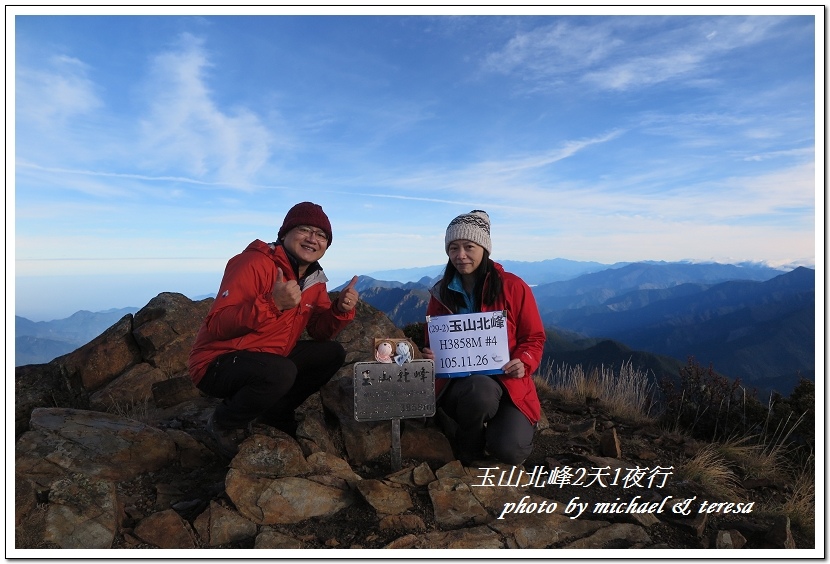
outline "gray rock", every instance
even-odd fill
[[[412,470],[412,480],[415,486],[424,486],[437,479],[429,465],[425,462],[420,464]]]
[[[36,491],[31,481],[17,474],[16,473],[14,486],[15,508],[15,526],[20,525],[28,514],[36,507],[37,503]]]
[[[469,485],[459,478],[448,477],[439,479],[429,484],[428,489],[434,512],[436,521],[441,527],[456,528],[488,523],[492,518],[474,495]]]
[[[795,542],[791,532],[790,519],[786,515],[782,515],[776,517],[767,535],[767,543],[772,548],[781,548],[792,549],[796,548]]]
[[[438,428],[430,427],[411,421],[404,420],[401,436],[401,450],[403,458],[421,460],[444,464],[454,459],[452,448],[446,436]]]
[[[619,459],[622,455],[620,441],[615,428],[612,428],[604,430],[600,437],[600,449],[602,456]]]
[[[207,509],[197,517],[194,523],[194,528],[204,544],[208,546],[218,546],[255,537],[257,536],[257,525],[243,517],[239,513],[212,501]]]
[[[170,377],[186,372],[189,353],[199,329],[213,302],[212,297],[195,303],[182,294],[168,292],[159,294],[134,315],[132,334],[141,352],[142,359],[160,369]]]
[[[317,483],[304,478],[290,477],[273,479],[254,476],[231,467],[226,477],[226,493],[236,507],[243,516],[258,524],[281,524],[296,523],[314,517],[328,517],[349,506],[354,502],[354,496],[349,492]]]
[[[46,523],[45,540],[52,542],[62,548],[87,549],[107,549],[111,547],[118,529],[120,514],[114,485],[111,481],[97,479],[77,473],[57,480],[53,483],[49,495],[49,503]]]
[[[297,440],[306,456],[316,452],[322,452],[341,457],[345,454],[344,450],[337,447],[325,422],[323,414],[323,406],[319,393],[314,393],[300,408],[302,417],[297,430]]]
[[[52,361],[64,370],[69,380],[79,380],[84,389],[90,392],[99,389],[114,379],[131,366],[141,362],[141,354],[132,334],[133,316],[127,315],[99,336],[75,351]]]
[[[425,531],[426,527],[425,523],[419,516],[410,514],[404,514],[402,515],[388,515],[382,518],[379,523],[380,530],[384,531],[388,530],[407,531]]]
[[[406,490],[401,486],[397,486],[374,479],[369,479],[358,482],[356,488],[367,502],[381,515],[398,515],[413,507],[411,498]]]
[[[300,549],[305,547],[302,541],[269,528],[265,528],[256,536],[254,548],[257,549]]]
[[[261,434],[254,434],[248,437],[240,444],[239,451],[230,463],[230,467],[251,476],[275,478],[289,476],[297,476],[309,472],[310,468],[298,444],[287,435],[280,433],[281,436],[272,437]]]
[[[110,411],[120,406],[131,406],[135,404],[153,400],[152,387],[154,383],[165,380],[167,377],[163,371],[147,363],[142,363],[131,366],[120,375],[90,396],[90,409],[102,411]]]
[[[151,390],[152,398],[158,408],[165,408],[178,405],[183,402],[202,396],[201,392],[197,389],[188,376],[172,377],[165,375],[165,379],[157,381],[151,385]]]
[[[607,525],[607,522],[578,519],[571,519],[560,514],[552,513],[530,513],[526,514],[509,514],[502,520],[495,520],[489,523],[490,527],[511,540],[510,544],[511,548],[532,548],[539,549],[546,548],[559,543],[581,538],[594,532]],[[540,504],[542,500],[536,499],[535,503]]]
[[[741,549],[746,544],[747,540],[739,531],[732,529],[728,530],[720,530],[715,533],[715,549]]]
[[[351,466],[343,459],[328,453],[322,452],[310,454],[307,460],[309,471],[314,474],[321,474],[333,476],[343,480],[353,488],[362,478],[352,470]]]
[[[48,364],[15,368],[15,546],[22,548],[44,547],[109,548],[117,538],[119,547],[202,548],[254,543],[257,548],[361,548],[361,543],[375,543],[380,535],[401,534],[387,548],[431,549],[670,548],[667,543],[653,544],[645,528],[661,522],[652,514],[615,515],[614,523],[564,516],[563,508],[572,492],[515,485],[483,486],[481,467],[465,467],[452,458],[449,442],[430,418],[403,420],[401,442],[406,468],[378,479],[377,459],[390,456],[391,422],[356,423],[353,411],[353,362],[371,360],[373,338],[403,336],[383,314],[361,302],[356,319],[337,339],[348,349],[346,363],[332,381],[300,407],[297,441],[267,426],[257,426],[227,470],[225,461],[212,452],[204,424],[220,400],[206,397],[191,384],[185,370],[190,345],[212,300],[192,302],[179,294],[161,294],[135,316],[127,316],[90,344]],[[543,416],[539,432],[570,435],[579,449],[546,459],[554,466],[579,462],[614,472],[636,463],[620,459],[618,427],[606,418],[600,407],[581,408],[581,425],[552,424]],[[707,516],[660,515],[664,525],[697,534],[702,546],[795,548],[789,520],[768,517],[730,522],[731,529],[703,538]],[[370,531],[337,535],[346,508],[377,524]],[[130,414],[134,419],[88,410],[90,406],[121,411],[124,404],[142,404]],[[268,525],[300,525],[297,539]],[[535,511],[503,513],[506,505],[522,502]],[[494,473],[517,471],[515,467],[498,464],[488,470]],[[638,431],[656,447],[662,436]],[[187,480],[200,479],[204,468],[209,484],[191,484]],[[673,448],[680,456],[687,444],[679,441]],[[352,507],[361,495],[368,503]]]
[[[141,521],[134,529],[134,534],[143,541],[159,548],[168,549],[189,549],[196,548],[197,544],[195,534],[189,523],[182,518],[174,509],[168,509],[150,515]]]
[[[216,455],[201,443],[188,433],[177,429],[166,429],[165,431],[175,444],[177,456],[177,458],[182,467],[186,469],[192,469],[201,467],[210,463],[215,459]]]
[[[497,549],[506,548],[498,533],[483,525],[460,530],[446,531],[439,531],[418,535],[410,534],[395,540],[383,548],[389,549]]]
[[[33,411],[30,425],[32,430],[24,434],[16,444],[16,470],[27,475],[55,472],[49,465],[95,478],[117,481],[131,478],[138,474],[160,469],[175,459],[176,449],[174,441],[164,432],[134,420],[125,419],[115,415],[97,412],[62,408],[38,408]]]
[[[354,465],[361,464],[379,457],[390,452],[392,444],[391,435],[391,425],[390,421],[378,422],[356,422],[354,415],[353,368],[347,367],[340,371],[320,392],[323,404],[338,420],[348,460]]]
[[[568,429],[568,435],[573,438],[588,438],[595,435],[596,419],[590,419],[570,425]]]
[[[648,545],[652,544],[652,540],[643,528],[632,524],[617,523],[599,529],[591,535],[570,543],[563,547],[567,549],[595,549],[618,548],[632,548],[638,545]]]

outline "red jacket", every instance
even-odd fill
[[[286,280],[298,279],[283,247],[270,245],[260,240],[254,240],[243,252],[229,260],[216,298],[198,333],[189,357],[189,373],[194,384],[198,384],[212,361],[221,355],[238,350],[264,352],[286,356],[290,353],[306,328],[313,339],[326,340],[335,337],[354,317],[356,311],[340,312],[330,301],[326,288],[327,279],[319,266],[307,276],[302,291],[301,303],[293,309],[278,311],[271,295],[278,267],[282,269]]]
[[[503,290],[495,304],[482,304],[482,311],[507,311],[507,321],[508,345],[511,359],[521,359],[525,366],[525,378],[513,378],[505,376],[496,376],[504,386],[513,402],[522,413],[534,424],[540,419],[541,407],[532,375],[540,365],[546,336],[544,328],[535,299],[530,288],[521,278],[504,270],[500,264],[494,263],[503,281]],[[441,302],[438,293],[438,285],[432,289],[427,311],[427,316],[437,316],[453,314],[452,310]],[[438,396],[450,379],[444,378],[436,378],[436,395]]]

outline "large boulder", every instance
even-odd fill
[[[57,358],[47,364],[22,366],[15,369],[15,433],[17,438],[27,430],[31,411],[39,407],[66,407],[116,412],[140,403],[155,401],[154,388],[168,380],[180,381],[182,376],[187,377],[187,362],[190,350],[203,320],[212,304],[212,298],[195,302],[178,293],[161,293],[134,315],[126,315],[93,340],[72,352]],[[177,395],[191,397],[199,393],[191,384],[188,390],[180,390]]]
[[[258,524],[284,524],[297,523],[315,517],[330,517],[354,503],[355,497],[351,492],[299,477],[272,478],[261,478],[233,468],[228,473],[226,479],[226,493],[242,516]]]
[[[346,326],[335,339],[343,345],[347,352],[345,363],[350,365],[356,362],[373,360],[374,338],[404,338],[405,336],[402,330],[395,326],[392,322],[384,313],[361,301],[355,307],[355,317],[353,322]],[[331,293],[332,300],[336,297],[337,293]]]
[[[110,411],[133,406],[147,400],[152,397],[153,385],[168,378],[164,372],[148,363],[144,362],[128,367],[121,375],[90,395],[89,402],[90,409],[101,411]]]
[[[174,460],[176,455],[176,444],[165,432],[136,421],[111,414],[66,408],[38,408],[33,411],[30,424],[32,430],[25,433],[16,443],[16,471],[31,477],[40,476],[47,482],[66,471],[101,479],[117,481],[131,478],[138,474],[158,470]]]
[[[162,371],[170,377],[186,372],[189,353],[199,329],[213,302],[211,297],[194,303],[184,295],[176,293],[161,293],[135,314],[133,324],[133,336],[141,352],[142,359]]]
[[[61,548],[84,549],[106,549],[111,548],[120,523],[120,511],[114,483],[107,480],[101,480],[83,474],[73,473],[54,482],[51,486],[46,521],[45,539],[54,543]]]
[[[52,361],[60,365],[66,372],[69,378],[73,380],[79,380],[84,389],[89,392],[99,389],[114,379],[128,368],[141,361],[141,354],[132,333],[133,323],[133,315],[126,315],[98,337],[73,352]]]

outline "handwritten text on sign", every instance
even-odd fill
[[[431,316],[428,320],[428,331],[430,347],[435,356],[435,376],[447,378],[467,376],[471,374],[502,374],[501,368],[509,361],[509,353],[507,333],[507,320],[504,311],[494,311],[477,313],[440,316]]]
[[[413,360],[401,366],[394,364],[375,362],[357,362],[354,366],[354,411],[356,421],[376,421],[409,418],[430,417],[435,414],[435,397],[434,366],[432,360]]]

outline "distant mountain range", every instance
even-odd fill
[[[690,267],[699,274],[711,279],[718,278],[722,281],[733,279],[743,279],[747,276],[751,279],[766,280],[796,267],[774,268],[762,263],[744,262],[733,264],[706,263],[687,261],[668,262],[662,261],[621,262],[609,264],[590,261],[579,261],[557,258],[534,262],[505,260],[497,260],[506,270],[519,276],[528,284],[533,286],[574,279],[585,274],[609,270],[615,270],[632,265],[638,265],[638,269],[650,266],[667,267],[664,272],[683,275],[684,267]],[[378,271],[366,274],[377,281],[421,282],[425,278],[436,281],[443,275],[445,264],[426,267]]]
[[[554,299],[548,298],[549,285],[536,289],[545,326],[563,328],[583,335],[606,338],[622,342],[628,347],[681,359],[693,356],[704,365],[712,364],[718,372],[741,380],[751,387],[788,393],[797,382],[799,375],[812,380],[815,376],[815,270],[801,267],[765,281],[735,280],[712,284],[690,282],[667,288],[621,291],[603,301],[572,303],[569,309],[561,308],[561,295]]]
[[[599,263],[555,259],[537,262],[503,261],[505,269],[518,275],[531,285],[549,335],[544,361],[555,364],[589,364],[610,366],[627,360],[658,375],[677,374],[677,369],[691,356],[704,366],[712,365],[718,373],[742,380],[747,386],[788,394],[801,376],[815,379],[815,270],[803,267],[782,270],[756,263],[730,264],[655,261],[606,265]],[[37,323],[16,316],[16,365],[47,362],[91,340],[128,313],[135,313],[137,307],[96,313],[81,311],[66,319]],[[357,288],[362,300],[386,314],[399,327],[424,320],[429,288],[439,279],[444,266],[378,272],[358,278]]]
[[[384,312],[397,327],[402,327],[419,321],[423,321],[429,297],[430,278],[424,278],[418,283],[411,282],[405,283],[381,281],[365,276],[360,276],[355,287],[360,294],[360,299],[372,306]]]
[[[127,314],[135,313],[139,308],[129,307],[98,312],[79,311],[67,318],[51,321],[35,322],[20,316],[15,316],[15,366],[44,363],[64,354],[71,352],[95,338]]]
[[[606,265],[559,260],[536,263],[503,262],[504,267],[532,284],[539,309],[549,333],[546,361],[554,363],[609,365],[636,360],[659,375],[677,374],[677,368],[691,357],[704,366],[712,365],[720,374],[741,379],[747,387],[788,394],[801,376],[815,379],[815,270],[801,267],[786,271],[755,263],[729,264],[655,261]],[[441,266],[437,276],[408,286],[362,277],[361,298],[389,315],[393,310],[397,326],[423,320],[427,296],[423,293],[440,276]]]

